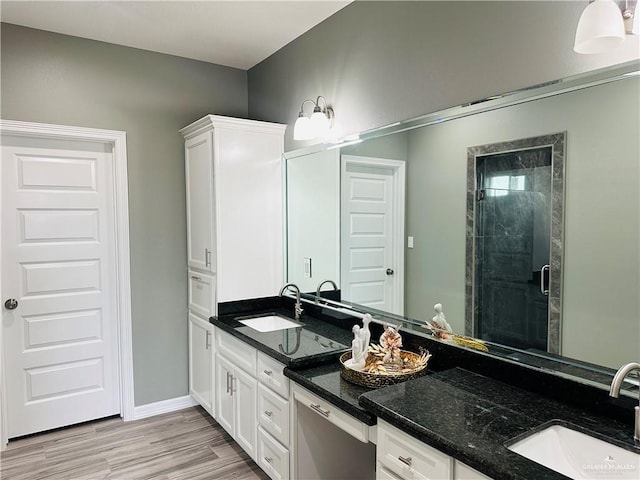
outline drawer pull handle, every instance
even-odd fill
[[[196,281],[201,281],[202,279],[202,278],[198,276],[192,275],[191,278],[192,279]]]
[[[310,404],[310,407],[317,412],[322,415],[328,418],[330,414],[330,410],[323,410],[319,404]]]
[[[207,349],[208,350],[211,346],[211,333],[210,331],[206,331],[205,344],[205,349]]]
[[[272,464],[273,462],[273,458],[271,457],[266,457],[265,455],[264,459],[268,464]]]
[[[407,458],[400,456],[397,458],[403,463],[410,467],[412,466],[412,458],[410,457],[405,457]]]
[[[265,375],[270,376],[274,373],[273,372],[272,370],[266,370],[266,368],[263,372]]]
[[[273,414],[273,412],[271,411],[264,411],[264,413],[267,417],[271,417]]]

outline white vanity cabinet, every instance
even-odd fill
[[[258,351],[257,362],[258,391],[257,402],[258,432],[258,449],[256,463],[274,480],[287,480],[291,477],[289,473],[290,457],[290,414],[289,391],[289,380],[283,373],[284,365]]]
[[[216,328],[216,386],[215,390],[217,421],[252,458],[256,460],[257,431],[256,424],[257,383],[256,376],[256,350],[225,332]]]
[[[190,313],[189,316],[189,329],[188,333],[189,343],[189,392],[192,398],[198,402],[207,412],[215,418],[215,404],[213,395],[215,350],[214,327],[209,322],[202,319],[195,315]]]
[[[379,419],[378,421],[376,463],[376,480],[383,480],[472,480],[490,480],[489,478],[438,450],[422,442]]]
[[[214,115],[209,115],[180,130],[185,139],[185,167],[187,210],[187,243],[188,267],[198,272],[215,273],[217,302],[222,302],[276,295],[283,283],[283,184],[282,157],[285,125]]]

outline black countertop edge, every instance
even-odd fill
[[[377,417],[366,409],[356,404],[347,401],[341,397],[331,392],[327,389],[315,383],[306,375],[304,371],[296,371],[286,367],[284,371],[285,376],[306,389],[331,403],[346,413],[361,421],[367,425],[372,426],[377,424]],[[327,366],[326,368],[339,370],[340,366],[336,367]]]
[[[614,420],[605,419],[576,408],[460,368],[455,368],[407,382],[365,393],[359,397],[360,405],[383,420],[412,436],[496,480],[558,480],[568,478],[561,474],[536,463],[507,449],[507,445],[522,437],[552,424],[561,424],[635,452],[632,429]]]

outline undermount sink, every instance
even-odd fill
[[[254,317],[241,320],[239,322],[253,329],[263,333],[298,327],[301,327],[302,325],[293,321],[280,316],[271,314],[272,315],[267,315],[258,317]]]
[[[632,479],[637,480],[640,476],[640,452],[633,452],[569,428],[559,425],[552,425],[510,445],[508,449],[573,479]]]

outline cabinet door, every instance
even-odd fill
[[[232,383],[232,395],[234,399],[235,417],[235,433],[234,437],[237,443],[255,460],[256,456],[257,427],[256,414],[257,380],[238,368],[235,368]]]
[[[213,180],[213,155],[212,132],[206,132],[185,141],[185,165],[187,204],[187,242],[188,266],[194,268],[206,271],[215,272],[213,261],[215,256],[213,252],[214,242],[214,203]]]
[[[207,322],[190,313],[189,316],[189,386],[190,394],[210,415],[215,416],[213,398],[213,344],[213,326]]]
[[[461,462],[456,460],[454,466],[454,480],[491,480],[490,477],[486,476],[465,464]]]
[[[217,415],[216,420],[231,436],[234,436],[234,409],[233,398],[231,394],[231,387],[233,375],[233,365],[222,356],[216,354],[216,411]]]

